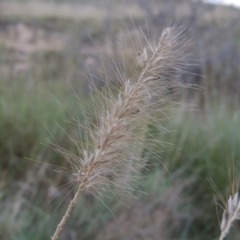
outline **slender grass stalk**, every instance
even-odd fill
[[[82,190],[80,186],[79,187],[68,207],[65,214],[64,215],[61,221],[58,225],[56,230],[52,238],[53,239],[57,239],[59,234],[61,231],[68,217],[69,217],[72,210],[77,201],[77,199],[79,195]]]
[[[224,212],[223,215],[221,223],[221,234],[219,240],[223,240],[225,238],[229,231],[232,225],[235,220],[240,219],[240,201],[238,195],[238,193],[234,193],[236,194],[232,197],[232,196],[229,197],[228,202],[228,203]]]
[[[58,237],[62,228],[67,220],[76,202],[78,197],[83,190],[95,189],[99,190],[107,184],[113,184],[125,190],[131,188],[123,177],[124,166],[131,164],[129,158],[133,159],[138,164],[142,163],[136,156],[132,156],[133,152],[131,148],[134,142],[141,141],[139,137],[141,130],[146,127],[150,120],[152,112],[161,111],[163,107],[167,105],[168,99],[165,95],[174,87],[179,87],[174,80],[176,76],[183,67],[184,59],[184,47],[187,43],[183,33],[184,29],[174,27],[165,29],[158,41],[147,39],[144,35],[146,42],[146,46],[143,51],[139,56],[142,62],[142,70],[137,78],[131,79],[123,79],[121,82],[121,87],[116,97],[109,93],[110,89],[107,89],[107,94],[103,96],[103,106],[96,117],[98,120],[96,124],[87,130],[87,149],[82,151],[81,155],[77,156],[63,149],[58,150],[71,164],[72,169],[71,180],[75,182],[77,186],[77,190],[51,240],[56,240]]]
[[[229,179],[230,185],[227,190],[227,196],[229,196],[227,200],[225,200],[225,199],[221,193],[212,179],[210,179],[210,182],[217,195],[221,202],[221,204],[216,204],[219,205],[224,210],[223,213],[221,222],[220,227],[221,233],[219,239],[220,240],[226,239],[225,238],[229,232],[232,226],[235,221],[240,219],[240,200],[238,192],[239,188],[240,180],[240,176],[236,175],[235,174],[235,166],[233,161],[233,163],[232,170],[229,170]]]

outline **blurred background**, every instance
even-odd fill
[[[104,84],[99,73],[103,67],[112,81],[117,81],[116,71],[107,64],[103,65],[102,54],[106,62],[120,63],[122,55],[135,57],[136,52],[122,49],[119,40],[127,36],[134,37],[139,28],[150,34],[160,35],[163,29],[176,23],[180,26],[185,26],[187,38],[192,40],[186,52],[190,55],[187,73],[182,74],[181,79],[186,82],[199,85],[198,90],[193,89],[185,91],[178,98],[190,105],[192,110],[180,112],[176,109],[171,113],[173,117],[162,122],[163,126],[171,132],[167,134],[158,132],[157,138],[164,142],[169,143],[170,147],[152,149],[154,153],[158,153],[162,159],[158,159],[145,148],[142,156],[155,167],[141,173],[145,176],[139,183],[142,192],[132,192],[137,198],[132,198],[119,194],[115,198],[106,192],[100,199],[83,193],[61,234],[61,239],[75,240],[80,239],[157,239],[182,240],[215,239],[219,234],[219,223],[214,200],[215,192],[208,180],[212,178],[220,192],[226,197],[226,190],[229,185],[229,169],[239,174],[240,144],[240,9],[227,5],[210,4],[206,2],[185,0],[87,0],[58,0],[46,1],[14,0],[12,1],[0,1],[0,240],[41,240],[50,238],[73,195],[72,186],[67,188],[68,177],[57,172],[55,165],[68,169],[68,163],[51,147],[54,143],[70,151],[76,151],[76,147],[68,136],[72,136],[77,128],[68,122],[76,118],[80,122],[84,121],[79,102],[88,109],[91,105],[91,99],[89,95],[89,76],[99,88]],[[237,222],[227,239],[239,239],[240,226]],[[219,219],[222,215],[222,210],[218,209]],[[169,169],[169,174],[162,163]]]

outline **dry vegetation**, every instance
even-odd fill
[[[107,87],[105,96],[103,96],[103,103],[94,107],[99,113],[95,116],[97,125],[89,127],[85,140],[87,143],[87,150],[81,150],[83,143],[77,144],[81,155],[74,155],[64,149],[58,149],[64,158],[69,161],[72,168],[71,181],[76,183],[77,190],[66,212],[56,230],[52,238],[54,240],[58,238],[60,232],[77,201],[78,197],[83,190],[88,190],[92,188],[96,191],[99,191],[101,186],[113,184],[118,187],[122,188],[123,192],[131,189],[128,182],[131,178],[126,176],[126,172],[127,168],[132,169],[128,174],[131,175],[145,166],[140,159],[136,158],[134,152],[142,152],[140,147],[144,143],[137,143],[144,140],[140,133],[151,123],[149,114],[154,110],[163,113],[165,108],[170,106],[165,94],[170,94],[170,89],[178,88],[179,83],[173,81],[178,73],[174,74],[174,70],[180,72],[184,65],[184,45],[186,45],[186,39],[182,36],[184,31],[175,27],[165,29],[159,39],[148,39],[144,36],[146,40],[145,47],[142,48],[138,58],[143,69],[135,79],[128,78],[120,72],[118,76],[121,83],[120,89],[116,97],[108,97],[112,95],[108,82],[106,82]],[[138,148],[134,151],[133,150],[136,143]],[[139,169],[134,169],[137,164]],[[134,73],[136,68],[132,67]],[[120,71],[117,67],[116,72]],[[99,95],[105,94],[100,92]]]
[[[238,184],[224,200],[217,196],[216,201],[223,200],[226,213],[220,221],[223,225],[218,227],[218,220],[215,210],[214,191],[207,179],[212,178],[223,197],[229,180],[227,169],[232,158],[236,159],[236,170],[238,166],[240,140],[239,135],[240,50],[239,46],[240,38],[239,10],[235,9],[185,1],[156,1],[154,6],[151,1],[138,0],[126,7],[126,0],[117,4],[106,0],[101,3],[93,1],[84,2],[64,1],[59,2],[31,1],[1,1],[0,6],[0,170],[0,239],[36,240],[49,239],[80,184],[89,170],[90,162],[101,163],[99,149],[105,153],[113,144],[117,154],[113,162],[111,152],[107,157],[108,162],[93,176],[94,184],[112,182],[119,175],[125,174],[126,180],[133,176],[128,167],[119,166],[120,159],[130,160],[141,159],[145,168],[136,167],[142,178],[128,184],[129,192],[117,191],[115,186],[103,187],[99,194],[92,188],[81,193],[71,216],[62,230],[59,239],[191,239],[195,240],[216,238],[222,229],[222,239],[236,218],[238,211]],[[175,22],[186,28],[185,35],[194,44],[188,46],[186,52],[191,54],[184,71],[179,75],[170,67],[164,78],[168,78],[170,72],[175,76],[164,90],[164,104],[160,104],[155,94],[164,87],[155,83],[134,93],[134,103],[126,110],[128,95],[134,90],[146,58],[148,62],[157,45],[148,49],[145,56],[144,46],[138,37],[142,32],[147,36],[158,36],[161,30]],[[123,111],[124,118],[128,124],[115,133],[116,141],[105,144],[103,137],[116,116]],[[101,98],[95,92],[91,97],[89,85],[86,75],[97,89],[104,92],[109,82],[111,102],[100,102]],[[204,88],[200,90],[188,89],[178,94],[171,86],[182,81],[186,84],[197,84]],[[165,110],[157,116],[155,112],[150,118],[160,119],[157,125],[155,120],[147,124],[154,101]],[[239,226],[234,225],[225,239],[239,239]],[[88,113],[95,112],[92,100],[108,110],[102,113],[97,110],[95,117]],[[177,61],[187,54],[177,55],[174,49],[170,64],[181,64]],[[195,111],[182,111],[176,101],[183,101]],[[159,70],[159,58],[147,77]],[[84,141],[86,129],[93,133],[88,141]],[[80,166],[86,169],[85,176],[79,175]],[[141,58],[136,67],[132,68],[139,53]],[[143,131],[135,131],[138,125],[145,126]],[[124,153],[129,153],[133,142],[131,156],[125,157]],[[155,139],[162,145],[150,144]],[[56,144],[61,154],[54,152]],[[224,211],[219,208],[218,212],[221,217]],[[134,143],[131,134],[137,134]],[[85,180],[85,188],[91,186]],[[139,95],[145,96],[139,102]],[[111,173],[112,163],[115,171]],[[86,126],[84,121],[92,123]]]

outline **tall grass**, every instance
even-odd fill
[[[62,134],[54,122],[58,122],[62,127],[67,128],[67,124],[65,122],[66,115],[74,111],[74,103],[71,98],[67,97],[71,90],[67,90],[67,84],[58,83],[58,89],[53,89],[56,87],[51,83],[47,83],[31,81],[22,79],[19,79],[15,82],[8,82],[1,85],[1,90],[0,103],[1,107],[0,116],[1,119],[0,124],[1,134],[0,138],[1,148],[0,152],[1,160],[1,168],[4,169],[11,167],[13,168],[11,173],[20,178],[25,171],[25,168],[32,164],[30,161],[23,158],[31,158],[36,159],[41,147],[41,143],[44,144],[49,136],[49,130],[53,133],[54,137],[60,140]],[[59,100],[65,95],[65,100],[61,110],[58,103],[55,99]],[[21,164],[17,164],[18,160],[21,160]],[[79,113],[79,118],[81,118],[81,113]],[[9,136],[15,136],[10,139]]]
[[[82,149],[78,142],[76,142],[79,149],[80,155],[76,155],[63,149],[58,150],[71,164],[70,181],[76,184],[77,188],[76,192],[54,234],[52,240],[57,239],[76,202],[81,192],[85,190],[98,191],[106,185],[113,184],[126,192],[129,188],[128,182],[132,177],[125,174],[126,167],[133,168],[134,173],[136,164],[144,167],[144,165],[134,152],[134,143],[143,141],[141,131],[145,129],[152,119],[151,113],[163,111],[164,107],[168,106],[168,100],[166,94],[173,88],[179,87],[177,82],[174,81],[181,68],[183,68],[185,56],[184,51],[187,42],[183,34],[183,29],[174,27],[165,29],[159,39],[147,39],[145,35],[146,45],[138,55],[140,63],[143,68],[139,75],[132,79],[122,75],[120,88],[116,98],[110,91],[109,85],[103,94],[102,103],[96,107],[97,111],[96,115],[97,123],[90,127],[86,128],[87,136],[87,149]]]
[[[150,133],[154,133],[163,142],[172,143],[175,147],[166,151],[164,147],[155,147],[149,152],[144,150],[142,155],[154,168],[144,172],[145,178],[138,182],[143,192],[154,194],[152,198],[139,194],[137,201],[133,198],[132,203],[124,200],[132,209],[134,215],[130,214],[129,209],[117,201],[106,196],[103,201],[112,211],[122,225],[118,225],[111,213],[102,203],[90,195],[82,194],[69,222],[62,233],[62,238],[71,238],[72,231],[83,239],[95,239],[100,233],[105,236],[108,228],[115,229],[115,224],[124,231],[126,226],[120,221],[122,213],[138,216],[141,210],[148,210],[150,206],[159,209],[162,205],[154,205],[155,201],[163,196],[165,191],[170,195],[175,193],[171,186],[169,179],[177,170],[182,171],[182,177],[175,180],[176,187],[184,181],[192,177],[196,180],[189,183],[178,198],[182,202],[186,198],[190,198],[191,202],[183,203],[184,207],[180,206],[178,212],[168,221],[180,224],[171,232],[174,239],[190,239],[199,240],[205,237],[213,238],[219,234],[213,196],[213,190],[207,179],[211,177],[221,192],[224,192],[228,177],[227,166],[233,157],[237,160],[239,159],[239,122],[240,116],[237,105],[231,111],[224,101],[219,103],[222,107],[209,105],[208,110],[200,111],[177,112],[177,118],[166,119],[160,123],[164,128],[172,130],[169,135],[156,129],[149,129]],[[58,199],[48,202],[54,195],[50,192],[54,192],[59,185],[63,185],[67,183],[64,176],[52,172],[48,165],[35,163],[24,158],[32,158],[43,162],[66,166],[63,160],[50,149],[38,143],[46,143],[45,139],[49,137],[48,128],[59,143],[70,151],[74,150],[64,134],[51,119],[53,119],[68,131],[67,127],[63,121],[66,117],[58,106],[51,93],[72,113],[77,118],[81,112],[75,112],[79,108],[75,105],[76,101],[66,89],[66,84],[62,89],[53,84],[49,84],[41,82],[34,88],[27,89],[28,81],[18,81],[13,95],[9,94],[10,89],[6,86],[2,92],[1,103],[6,102],[12,108],[1,108],[1,115],[5,122],[9,121],[7,113],[11,112],[12,125],[1,129],[2,134],[1,149],[6,149],[1,158],[11,160],[10,168],[1,168],[1,177],[0,236],[4,239],[32,239],[40,240],[48,238],[64,211],[63,210],[70,198],[64,190],[58,197],[67,199],[54,211],[59,203]],[[160,171],[165,171],[151,151],[161,156],[161,161],[167,166],[172,175],[164,177],[162,182],[157,178],[152,176]],[[32,141],[28,140],[28,135],[23,135],[29,120],[29,116],[34,117],[33,111],[37,121],[32,130]],[[25,151],[22,157],[18,156],[18,162],[12,162],[18,154],[14,145],[23,144]],[[231,239],[238,239],[236,225],[229,234]],[[138,229],[135,221],[128,230],[129,236]],[[17,137],[13,138],[9,131],[14,127],[22,130],[18,132],[12,130]],[[10,97],[20,92],[25,92],[19,96],[17,101]],[[30,149],[26,144],[31,141],[34,147]],[[136,201],[142,206],[141,208],[134,208]],[[23,122],[17,121],[18,114],[22,116]],[[203,209],[204,214],[200,216],[197,209]],[[24,165],[19,174],[19,163]],[[41,137],[34,132],[38,129]],[[175,111],[169,115],[176,116]],[[28,105],[22,108],[23,102]],[[193,217],[191,212],[198,213]],[[11,152],[8,146],[13,146]],[[180,214],[187,218],[182,219]],[[40,229],[38,235],[34,234]],[[192,216],[192,221],[187,216]],[[27,114],[23,114],[23,108]],[[39,104],[37,109],[35,103]]]

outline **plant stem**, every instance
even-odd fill
[[[227,225],[224,230],[225,231],[222,231],[221,235],[219,239],[219,240],[223,240],[226,236],[229,231],[229,228],[230,230],[232,223],[237,219],[238,209],[239,211],[238,207],[235,211],[235,212],[231,218],[229,219],[228,220]]]
[[[79,187],[68,207],[63,217],[62,218],[61,222],[59,223],[54,234],[51,239],[51,240],[55,240],[58,238],[60,231],[61,233],[62,228],[66,222],[69,217],[72,210],[76,202],[79,195],[82,190],[82,188],[80,185]]]

